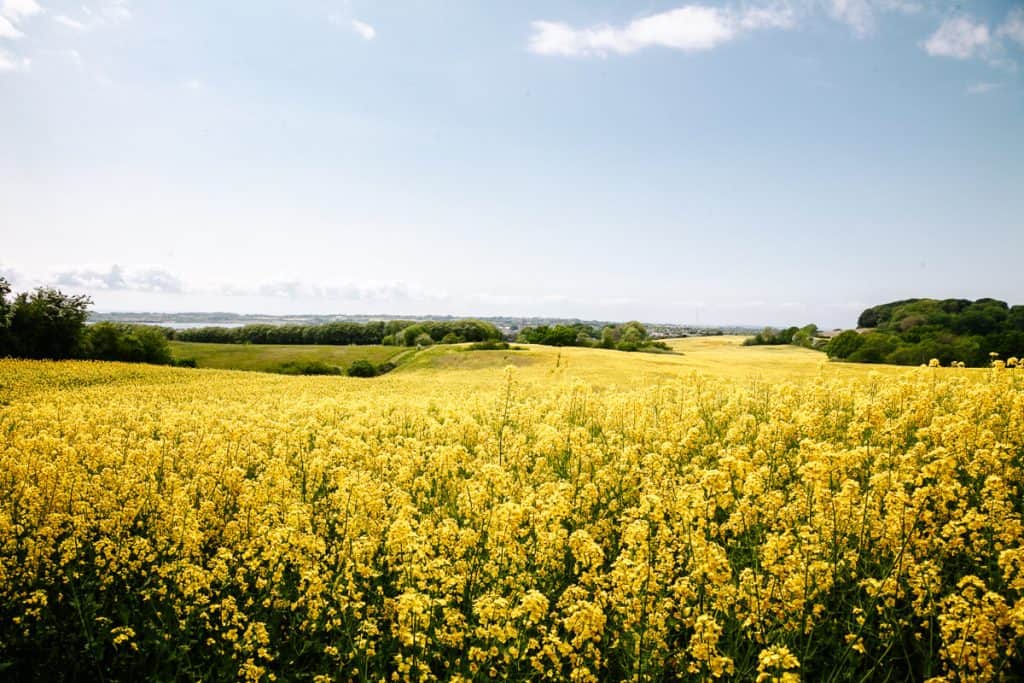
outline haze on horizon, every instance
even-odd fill
[[[160,3],[124,0],[0,0],[0,271],[18,290],[45,284],[92,296],[97,311],[507,315],[716,324],[851,326],[865,307],[907,297],[993,297],[1024,304],[1020,241],[1024,233],[1024,5],[1016,1],[814,0],[731,2],[640,2],[407,3],[330,0]]]

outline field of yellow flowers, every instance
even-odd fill
[[[1020,680],[1024,662],[1024,370],[1002,366],[984,371],[924,367],[888,373],[808,371],[790,381],[731,377],[693,371],[660,372],[655,381],[600,383],[599,351],[565,351],[551,368],[492,368],[416,369],[372,380],[161,368],[108,363],[0,361],[0,678],[22,680],[467,680],[676,681]],[[603,352],[619,364],[634,355]]]

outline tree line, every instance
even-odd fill
[[[501,331],[491,323],[470,319],[450,321],[415,321],[403,320],[358,322],[335,322],[312,325],[282,325],[254,324],[231,328],[213,326],[173,331],[173,338],[180,341],[194,342],[308,345],[372,345],[427,346],[437,343],[451,344],[455,343],[493,341],[503,339]]]
[[[169,340],[215,343],[361,345],[429,346],[436,343],[495,342],[503,340],[502,332],[491,323],[471,319],[448,321],[408,321],[334,322],[316,325],[248,325],[236,328],[214,327],[180,330],[164,327],[111,322],[87,324],[91,299],[84,295],[69,295],[50,287],[40,287],[31,292],[13,293],[9,282],[0,277],[0,356],[36,359],[84,359],[190,365],[195,362],[183,361],[175,363],[170,350]]]
[[[161,328],[113,323],[86,324],[92,299],[84,295],[67,295],[55,289],[44,287],[14,295],[8,281],[0,277],[0,357],[7,356],[34,359],[70,359],[74,358],[167,364],[173,364],[166,331]]]
[[[990,297],[973,301],[965,299],[907,299],[871,307],[862,312],[858,319],[860,331],[848,330],[833,338],[824,349],[830,358],[859,362],[910,365],[927,364],[934,358],[944,365],[959,361],[970,367],[983,367],[990,363],[992,353],[1002,358],[1024,355],[1024,305],[1011,305]]]
[[[606,325],[599,332],[595,327],[580,323],[568,325],[562,324],[527,327],[520,331],[516,341],[553,346],[573,346],[612,349],[624,351],[637,351],[646,350],[669,351],[670,347],[665,342],[652,339],[644,325],[636,321],[631,321],[620,325]]]
[[[744,340],[743,346],[770,345],[792,345],[819,350],[825,343],[817,338],[819,328],[814,323],[801,327],[793,326],[779,330],[769,327],[753,336]]]

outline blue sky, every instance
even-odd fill
[[[706,3],[664,2],[348,2],[321,0],[150,3],[125,0],[0,0],[0,273],[21,289],[47,283],[93,296],[98,310],[536,315],[680,322],[850,326],[865,306],[909,296],[995,297],[1024,304],[1020,249],[1024,228],[1024,6],[1020,2],[877,0]]]

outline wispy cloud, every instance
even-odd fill
[[[92,267],[70,268],[53,272],[45,279],[47,284],[97,291],[132,291],[174,293],[181,293],[184,288],[180,279],[165,269],[155,267],[134,269],[125,269],[115,264],[108,268]]]
[[[988,28],[985,24],[977,23],[966,15],[945,20],[929,38],[921,44],[923,48],[929,55],[965,60],[981,54],[987,49],[991,42],[992,37]]]
[[[1024,8],[1018,7],[1009,11],[1003,22],[992,28],[987,24],[968,15],[957,16],[945,20],[930,37],[921,43],[921,47],[931,56],[949,58],[960,60],[977,59],[983,60],[991,66],[1001,68],[1012,72],[1017,70],[1018,66],[1014,58],[1014,48],[1024,47]]]
[[[871,3],[867,0],[830,0],[827,6],[828,14],[835,20],[848,25],[855,35],[863,37],[875,30],[875,14]]]
[[[432,291],[404,281],[369,281],[357,283],[313,283],[300,279],[280,279],[254,286],[228,286],[221,289],[221,293],[237,296],[255,296],[272,298],[346,301],[353,302],[388,303],[415,301],[440,300],[446,298],[443,293]]]
[[[1024,47],[1024,8],[1018,7],[1009,12],[1004,22],[996,31],[997,36],[1006,38],[1017,43]]]
[[[54,21],[70,29],[83,32],[115,26],[128,21],[133,17],[128,0],[106,0],[91,5],[83,5],[77,16],[62,13],[54,16]]]
[[[138,292],[158,294],[180,294],[312,301],[316,300],[346,302],[379,303],[383,304],[419,301],[442,301],[448,297],[443,293],[398,280],[351,282],[314,282],[302,278],[280,277],[258,282],[222,284],[210,283],[187,283],[170,271],[160,266],[128,267],[114,264],[109,266],[87,265],[56,269],[44,275],[19,279],[35,285],[47,285],[93,293],[118,292]]]
[[[1,0],[0,5],[0,39],[17,40],[25,36],[23,25],[26,20],[44,11],[35,0]],[[13,54],[0,48],[0,73],[7,72],[27,71],[32,63],[30,58]]]
[[[79,31],[84,31],[89,30],[89,26],[85,23],[72,18],[70,16],[63,14],[54,16],[54,21],[66,27]]]
[[[739,10],[698,5],[689,5],[679,8],[637,19],[621,27],[603,24],[577,29],[563,22],[541,21],[531,22],[532,32],[528,42],[528,49],[535,54],[576,57],[603,56],[610,53],[629,54],[648,47],[661,47],[684,51],[698,51],[709,50],[735,39],[744,33],[764,29],[791,29],[796,22],[792,9],[781,5]]]
[[[10,21],[17,22],[40,13],[42,9],[38,3],[34,0],[4,0],[0,6],[0,13]]]
[[[16,284],[22,280],[22,275],[18,270],[0,263],[0,278],[6,279],[9,284]]]
[[[1,0],[0,5],[0,38],[15,40],[22,38],[25,34],[19,26],[24,20],[40,13],[42,9],[35,0]]]
[[[19,57],[0,48],[0,73],[7,72],[15,72],[28,70],[31,64],[31,60],[26,57]]]
[[[11,20],[4,16],[0,15],[0,38],[14,39],[15,40],[20,38],[24,35],[15,25]]]
[[[357,19],[352,19],[351,26],[354,31],[364,39],[368,41],[373,40],[376,36],[376,31],[374,27],[364,22]]]
[[[879,9],[883,11],[888,11],[897,12],[905,14],[916,14],[921,12],[926,8],[923,4],[914,0],[874,0],[874,5]]]
[[[352,32],[367,41],[371,41],[375,39],[377,31],[371,24],[352,17],[346,5],[345,11],[332,13],[328,17],[328,21],[332,24],[338,27]]]
[[[1004,84],[1000,82],[978,82],[969,85],[966,89],[967,93],[973,95],[989,93],[994,90],[1001,88]]]

